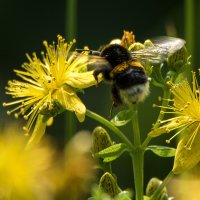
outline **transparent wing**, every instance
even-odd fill
[[[88,62],[87,68],[88,66],[88,70],[92,70],[100,68],[111,68],[111,66],[109,62],[103,57],[96,55],[89,55],[88,53],[88,55],[82,52],[82,53],[75,52],[71,52],[72,53],[69,55],[73,55],[73,60],[75,60],[77,58],[81,59],[84,63]]]
[[[181,49],[185,44],[186,43],[185,40],[179,38],[175,38],[166,36],[162,36],[155,38],[151,39],[151,42],[154,44],[151,46],[149,46],[143,49],[138,50],[131,52],[132,54],[133,59],[139,60],[140,61],[144,63],[149,62],[153,64],[158,64],[163,62],[167,59],[169,55],[174,53]]]

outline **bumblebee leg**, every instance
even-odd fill
[[[112,115],[112,111],[114,107],[117,107],[122,104],[122,101],[119,94],[119,91],[115,85],[113,84],[111,89],[112,97],[112,105],[110,111],[109,117],[113,116]]]
[[[114,101],[111,106],[108,118],[110,119],[112,117],[112,113],[114,105]]]
[[[113,104],[113,106],[116,107],[122,104],[122,102],[119,92],[118,88],[113,84],[111,89]]]
[[[97,68],[94,70],[93,75],[95,79],[97,82],[98,84],[98,75],[101,74],[102,74],[104,80],[109,81],[111,81],[112,80],[110,76],[110,71],[112,70],[112,66],[110,65],[102,65],[98,67],[98,66],[97,64]]]
[[[98,75],[103,72],[102,71],[101,69],[98,69],[94,71],[93,74],[94,77],[97,83],[98,86]]]

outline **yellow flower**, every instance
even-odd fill
[[[192,75],[193,79],[192,80],[192,89],[186,79],[182,82],[175,84],[170,83],[172,92],[175,97],[171,100],[174,104],[166,107],[167,111],[164,113],[173,114],[173,117],[160,122],[161,126],[152,130],[149,134],[151,137],[155,137],[165,133],[167,133],[173,130],[176,130],[176,133],[166,142],[170,142],[173,138],[181,133],[181,135],[179,139],[174,161],[173,171],[176,175],[192,168],[199,163],[200,159],[200,152],[199,148],[200,142],[200,95],[199,97],[200,89],[196,77],[196,75],[193,71]]]
[[[185,80],[177,84],[169,83],[171,87],[171,91],[174,97],[175,98],[168,100],[173,102],[173,104],[166,107],[167,111],[164,112],[167,114],[172,114],[172,117],[168,119],[160,121],[160,127],[152,130],[149,134],[151,137],[155,137],[160,135],[164,133],[168,133],[173,130],[179,129],[179,131],[175,134],[177,135],[182,132],[188,127],[195,123],[196,124],[196,128],[193,133],[191,137],[186,145],[186,147],[190,149],[197,133],[200,125],[200,103],[199,92],[200,90],[197,82],[196,75],[193,71],[192,76],[193,74],[192,89],[190,86],[187,80]],[[167,141],[170,142],[171,139]]]
[[[30,146],[27,147],[27,139],[20,131],[18,127],[8,124],[5,130],[0,130],[0,199],[13,200],[13,199],[20,200],[33,200],[66,199],[80,199],[89,191],[92,181],[95,177],[94,171],[95,163],[90,155],[91,145],[91,137],[89,133],[82,132],[77,134],[73,139],[68,142],[64,150],[65,151],[57,151],[52,144],[51,146],[48,139],[44,138],[43,142],[38,145]]]
[[[183,200],[196,200],[200,199],[200,189],[199,191],[200,182],[199,165],[196,166],[196,167],[185,174],[178,176],[176,176],[172,179],[168,185],[168,188],[170,195],[174,197],[174,199]]]
[[[3,104],[4,106],[19,105],[6,113],[10,114],[15,112],[15,118],[22,114],[25,119],[29,119],[26,128],[27,131],[29,131],[36,118],[39,113],[42,114],[48,115],[49,117],[54,116],[66,109],[75,113],[80,122],[84,121],[86,109],[85,106],[76,94],[78,91],[96,84],[93,74],[93,71],[87,71],[87,66],[90,62],[87,56],[70,52],[71,46],[76,42],[66,43],[62,36],[58,36],[58,44],[53,43],[51,46],[44,40],[44,45],[46,49],[46,53],[42,52],[42,59],[41,61],[34,52],[32,59],[28,54],[27,57],[29,62],[22,65],[25,71],[15,70],[16,74],[23,80],[13,80],[8,82],[8,86],[6,87],[7,93],[17,100],[12,102]]]
[[[90,153],[91,149],[92,140],[91,139],[91,135],[88,133],[83,131],[76,134],[68,144],[66,145],[64,153],[61,157],[57,157],[57,161],[54,166],[56,166],[52,169],[52,173],[50,176],[53,182],[54,190],[56,191],[56,195],[60,198],[57,199],[82,199],[85,194],[88,193],[91,186],[91,184],[95,177],[94,170],[96,166],[92,157]],[[62,198],[61,197],[62,194]]]
[[[53,151],[46,145],[39,146],[32,148],[26,148],[26,138],[23,134],[19,134],[16,127],[9,124],[5,130],[1,131],[0,138],[0,199],[6,199],[35,200],[44,200],[46,195],[47,190],[52,190],[49,186],[49,178],[45,175],[48,170],[53,158]]]

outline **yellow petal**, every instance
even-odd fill
[[[76,94],[76,92],[70,87],[66,85],[64,86],[55,92],[57,93],[54,94],[54,98],[58,100],[58,101],[64,109],[71,111],[74,111],[77,117],[80,122],[83,122],[85,118],[86,107],[85,106],[80,99]]]
[[[42,115],[38,115],[37,120],[35,125],[34,130],[27,144],[28,149],[29,148],[33,146],[34,145],[38,144],[45,133],[46,128],[47,124],[48,118],[45,117],[47,116]]]
[[[192,168],[200,162],[200,135],[199,122],[195,122],[197,123],[194,123],[186,129],[185,130],[183,134],[183,136],[178,144],[174,162],[173,170],[174,174],[179,174],[183,172]],[[192,139],[193,136],[195,136],[196,137]],[[191,146],[191,149],[187,148]]]
[[[76,72],[71,72],[68,76],[67,80],[65,81],[66,83],[67,84],[73,87],[74,88],[82,89],[87,88],[89,87],[97,84],[97,82],[94,77],[93,75],[93,71],[89,71],[87,72],[80,73]],[[99,81],[101,80],[99,77]]]
[[[169,133],[169,131],[174,129],[177,128],[178,125],[176,121],[174,121],[176,120],[172,121],[166,124],[165,125],[158,128],[152,130],[148,135],[151,137],[156,137],[160,135],[165,133]]]
[[[153,129],[149,134],[149,136],[154,137],[156,137],[162,134],[167,133],[168,133],[173,130],[177,129],[186,127],[190,124],[192,124],[192,122],[188,116],[179,116],[166,120],[161,121],[162,124],[163,122],[163,125],[158,128]]]

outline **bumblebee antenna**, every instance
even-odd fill
[[[86,52],[88,51],[91,55],[95,55],[99,56],[100,55],[100,51],[98,51],[87,49],[76,49],[76,51],[81,52],[87,51]]]

